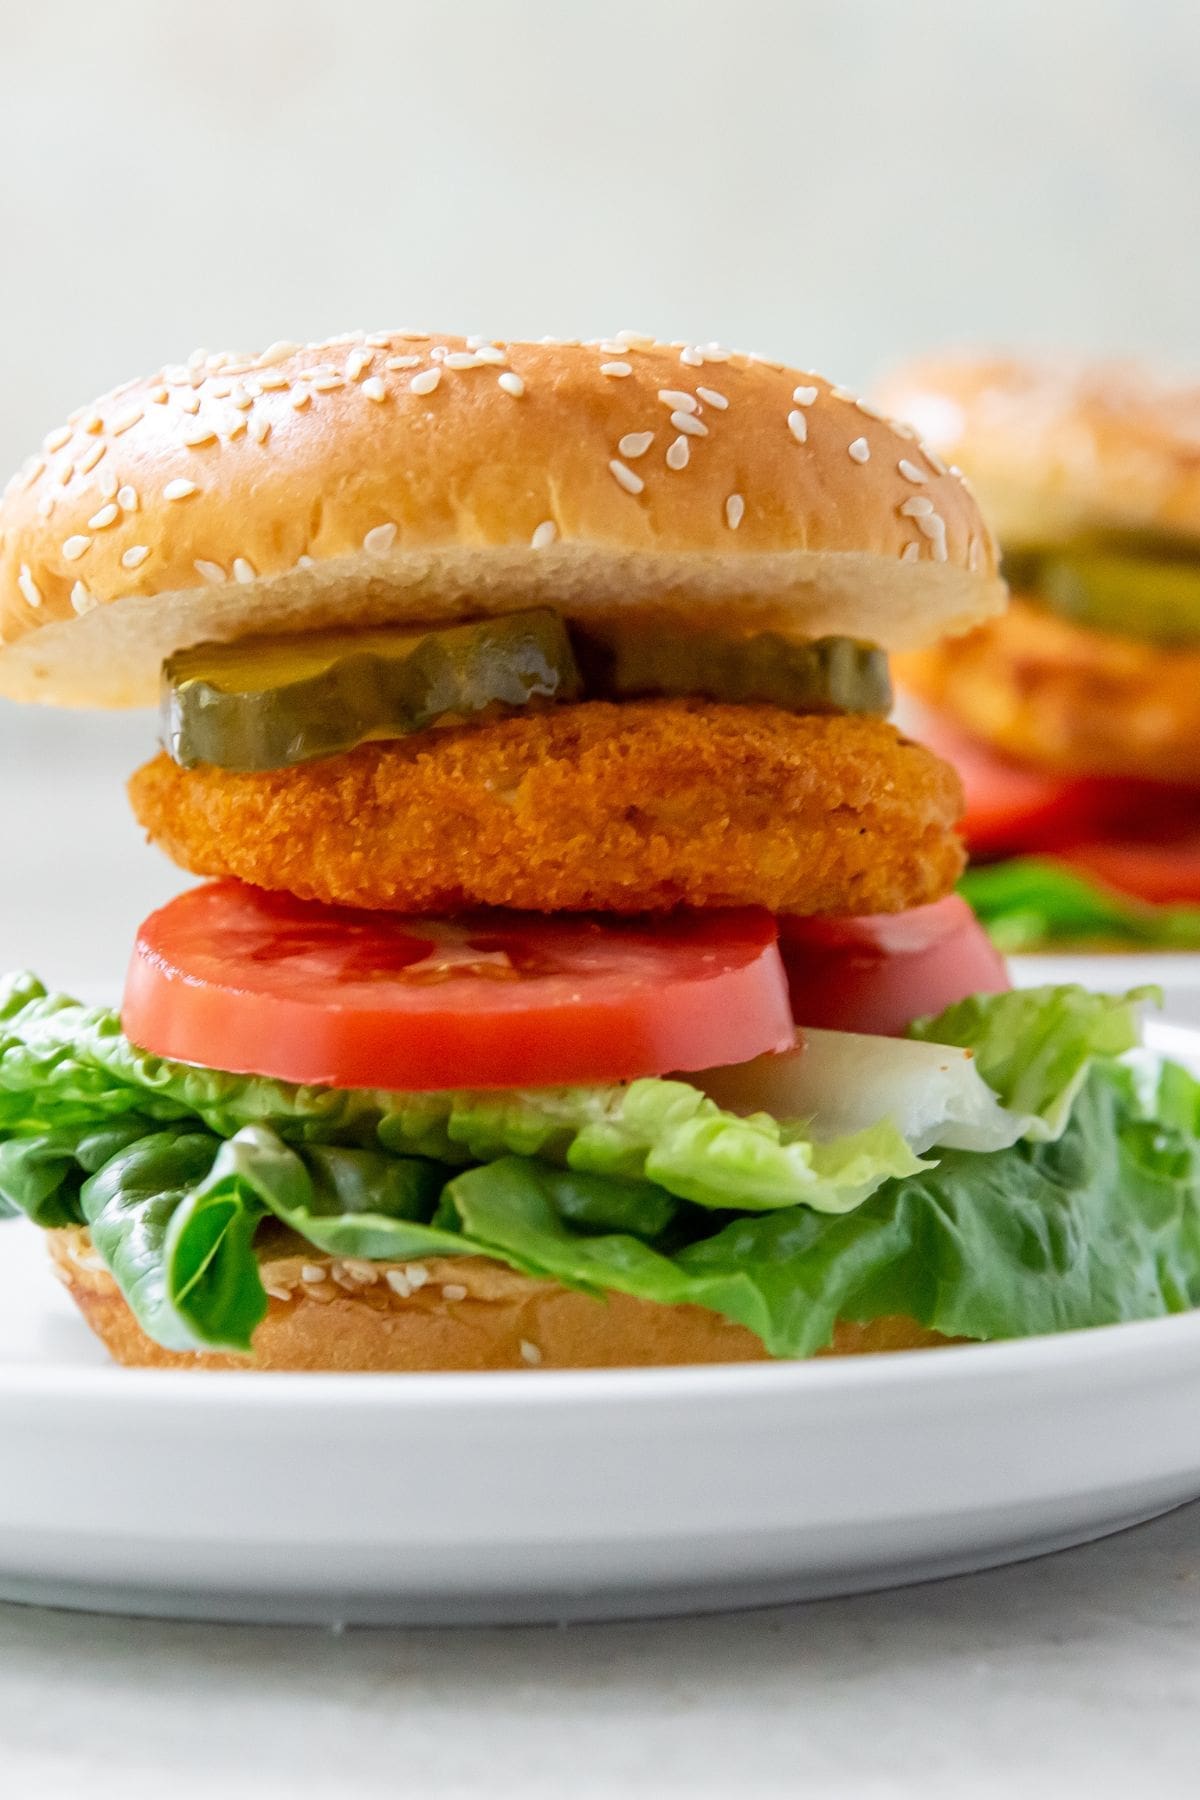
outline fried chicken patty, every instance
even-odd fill
[[[1075,624],[1025,600],[1014,599],[1007,613],[964,636],[894,659],[897,679],[921,700],[944,711],[976,738],[1013,757],[1055,772],[1200,783],[1200,649],[1167,647]]]
[[[150,837],[184,867],[205,876],[228,876],[320,901],[411,912],[447,912],[481,904],[545,912],[575,910],[633,913],[674,907],[758,904],[780,912],[850,915],[899,910],[938,899],[952,887],[964,858],[953,828],[962,804],[958,778],[946,764],[875,718],[795,716],[774,707],[683,701],[588,702],[476,726],[433,731],[284,770],[244,775],[206,766],[184,771],[163,753],[131,778],[131,804]]]

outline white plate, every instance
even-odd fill
[[[16,1223],[0,1227],[0,1598],[130,1612],[267,1621],[490,1622],[617,1617],[781,1601],[879,1587],[984,1567],[1083,1542],[1200,1495],[1200,1313],[1053,1338],[817,1363],[652,1371],[421,1376],[296,1376],[122,1371],[110,1367],[48,1272],[37,1233]],[[1176,1029],[1154,1035],[1175,1054],[1200,1055],[1200,1035]]]

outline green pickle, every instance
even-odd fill
[[[1165,646],[1200,643],[1200,562],[1128,554],[1089,548],[1042,556],[1030,579],[1033,590],[1048,609],[1081,625]]]
[[[576,699],[581,691],[579,672],[565,624],[551,609],[537,609],[435,630],[327,631],[292,637],[202,645],[177,653],[163,667],[162,738],[169,755],[185,768],[205,762],[240,772],[266,771],[338,754],[368,740],[389,739],[535,702]]]
[[[891,710],[892,696],[886,653],[874,645],[836,635],[797,643],[769,631],[741,639],[715,630],[687,633],[673,627],[649,623],[605,634],[576,630],[575,642],[588,690],[616,699],[653,696],[698,697],[733,703],[769,703],[797,713],[854,713],[884,716]]]

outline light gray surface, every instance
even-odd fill
[[[19,1800],[214,1800],[214,1796],[332,1800],[388,1794],[530,1800],[820,1794],[823,1800],[1055,1800],[1191,1796],[1196,1790],[1195,1722],[1200,1701],[1200,1506],[1101,1544],[1009,1570],[881,1595],[743,1615],[627,1626],[463,1632],[345,1632],[167,1625],[0,1606],[0,1773]]]
[[[159,0],[44,0],[4,7],[0,78],[0,235],[8,278],[0,295],[0,481],[75,404],[201,344],[224,349],[401,324],[513,335],[610,333],[623,326],[772,352],[851,384],[869,382],[893,358],[963,339],[1154,355],[1195,366],[1200,250],[1198,211],[1200,8],[1180,0],[602,0],[207,0],[202,8]]]

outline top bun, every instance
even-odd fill
[[[901,649],[968,627],[1003,606],[994,545],[970,492],[910,431],[817,377],[716,347],[663,346],[633,333],[594,343],[507,343],[396,330],[238,356],[199,354],[72,414],[10,483],[0,507],[0,695],[64,704],[137,705],[155,700],[162,660],[188,643],[343,624],[429,623],[550,603],[569,616],[652,610],[803,637],[837,632]]]
[[[1200,385],[1163,382],[1128,364],[1025,360],[964,354],[920,360],[898,370],[881,388],[883,402],[908,416],[942,455],[960,463],[977,485],[990,521],[1006,548],[1044,548],[1090,532],[1147,532],[1193,542],[1200,540]]]

